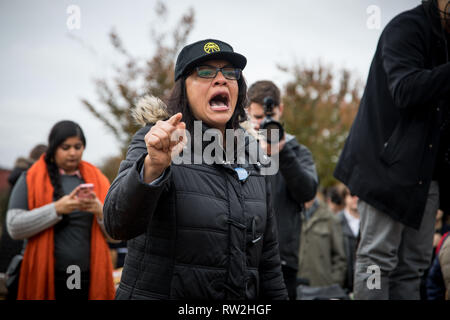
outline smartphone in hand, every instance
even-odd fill
[[[87,183],[85,184],[81,184],[79,187],[79,189],[76,194],[77,198],[82,199],[87,199],[92,197],[91,195],[93,192],[94,185],[91,183]]]

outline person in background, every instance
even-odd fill
[[[297,275],[298,267],[298,255],[300,242],[301,224],[301,213],[304,203],[313,199],[317,191],[318,179],[314,161],[311,153],[307,147],[299,143],[295,137],[286,133],[284,137],[280,142],[279,153],[279,171],[274,175],[270,176],[271,182],[274,208],[277,220],[281,261],[283,274],[290,300],[296,300]],[[284,106],[281,102],[280,91],[272,81],[257,81],[248,89],[248,103],[247,112],[255,131],[259,131],[261,124],[265,117],[264,98],[271,97],[274,103],[272,120],[280,121],[283,114]]]
[[[38,144],[31,150],[28,158],[20,157],[16,160],[15,165],[13,169],[8,178],[8,181],[12,189],[19,178],[21,174],[27,170],[33,164],[39,159],[42,154],[46,152],[47,146],[43,144]]]
[[[433,242],[433,248],[435,249],[440,241],[443,235],[448,232],[450,231],[450,218],[449,220],[450,215],[440,209],[438,209],[436,215],[435,232]]]
[[[443,211],[439,209],[436,214],[435,231],[433,241],[431,265],[425,270],[423,275],[421,279],[421,300],[438,300],[438,297],[444,297],[445,288],[442,277],[440,279],[438,275],[442,276],[440,269],[440,264],[437,257],[439,250],[438,250],[441,246],[443,238],[450,230],[448,225],[446,222],[446,216]],[[440,295],[439,292],[437,282],[442,286],[442,292]],[[435,287],[433,290],[433,286]]]
[[[109,181],[95,166],[81,159],[86,146],[86,139],[80,126],[72,121],[60,121],[53,126],[48,137],[48,150],[19,178],[12,191],[7,214],[7,229],[12,239],[27,239],[20,271],[17,299],[23,300],[84,299],[113,299],[114,289],[112,277],[112,264],[106,240],[107,236],[103,226],[103,201],[109,186]],[[83,182],[93,184],[93,188],[83,199],[78,193]],[[78,287],[68,288],[69,278],[74,272],[77,279]]]
[[[338,213],[337,217],[340,221],[342,226],[344,245],[344,247],[347,259],[347,270],[343,288],[349,293],[353,293],[353,283],[354,273],[356,254],[356,250],[358,241],[360,222],[360,218],[357,206],[358,201],[358,197],[351,194],[347,187],[344,192],[345,209]]]
[[[426,282],[426,300],[439,300],[450,299],[449,293],[450,285],[450,245],[450,241],[446,239],[449,238],[450,232],[443,235],[436,247],[435,252],[435,256],[432,263],[427,275]]]
[[[441,246],[438,255],[445,286],[445,296],[446,300],[450,300],[450,241],[450,237],[448,236],[450,232],[448,232],[441,242]]]
[[[341,223],[333,213],[329,210],[327,205],[317,197],[305,204],[305,209],[303,212],[303,218],[300,244],[298,278],[309,280],[310,287],[319,287],[330,286],[336,283],[343,288],[346,275],[346,267],[347,263],[344,246]]]
[[[337,185],[335,185],[328,188],[326,190],[324,193],[326,201],[327,204],[331,212],[335,213],[336,214],[342,211],[345,207],[345,195],[344,195],[346,187],[341,184]]]
[[[7,231],[6,222],[7,201],[6,200],[4,210],[3,207],[1,216],[2,222],[1,227],[2,229],[0,241],[0,275],[5,273],[12,258],[21,252],[24,244],[23,240],[13,240],[9,235]],[[37,144],[30,152],[28,158],[20,157],[16,160],[14,167],[9,176],[8,181],[10,185],[10,189],[11,191],[21,174],[27,170],[32,164],[38,160],[43,153],[47,150],[47,146],[43,144]],[[17,295],[17,292],[12,292],[8,291],[5,298],[9,300],[14,300]],[[10,190],[9,192],[8,199],[10,196]]]

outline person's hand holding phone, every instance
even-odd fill
[[[54,203],[55,208],[58,215],[68,214],[76,210],[79,210],[80,206],[80,202],[76,195],[79,189],[79,186],[73,190],[69,195],[66,195],[62,197],[56,201]]]
[[[96,195],[93,189],[93,184],[83,184],[78,187],[77,196],[80,203],[80,210],[82,211],[94,213],[101,221],[103,218],[103,205]]]
[[[95,193],[93,191],[94,185],[91,183],[84,183],[86,184],[82,184],[77,187],[76,197],[80,200],[89,199],[89,198],[93,198],[95,197]]]

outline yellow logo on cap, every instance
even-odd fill
[[[204,45],[204,51],[209,54],[211,53],[220,51],[220,47],[215,43],[213,42],[209,42]]]

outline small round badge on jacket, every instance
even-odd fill
[[[245,181],[248,177],[249,175],[246,169],[239,167],[233,169],[237,172],[239,180],[241,181]]]

